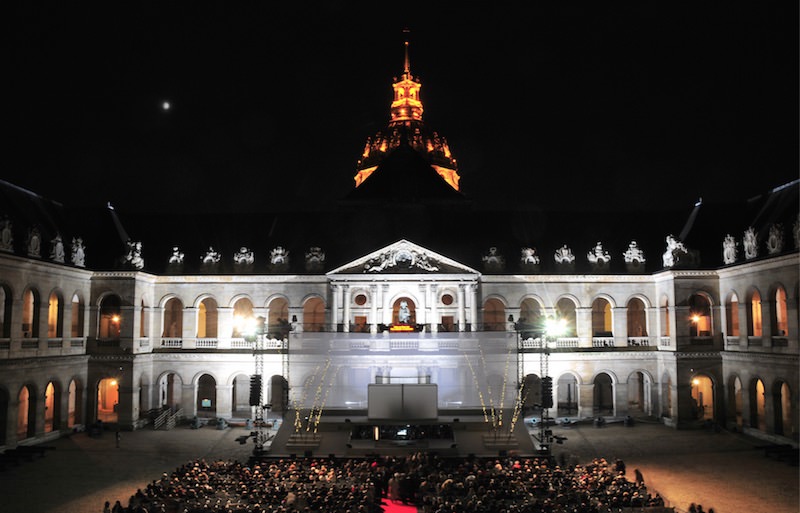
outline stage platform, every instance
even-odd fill
[[[444,457],[495,456],[508,454],[537,455],[536,441],[532,438],[530,424],[520,417],[511,431],[512,413],[504,411],[502,427],[493,430],[491,421],[480,412],[445,412],[434,419],[401,420],[397,419],[369,419],[365,410],[332,410],[323,412],[318,423],[306,430],[306,422],[300,422],[300,430],[295,427],[294,412],[290,412],[277,421],[269,432],[269,440],[265,446],[264,457],[319,456],[330,456],[350,458],[374,455],[406,455],[421,451],[434,452]],[[378,440],[373,434],[377,427]]]

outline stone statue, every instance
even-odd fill
[[[527,265],[537,265],[540,263],[540,259],[536,252],[535,248],[527,247],[521,249],[521,263]]]
[[[322,264],[325,260],[325,253],[318,247],[312,247],[305,253],[306,262],[310,264]]]
[[[400,302],[400,306],[398,314],[398,319],[401,324],[408,324],[410,320],[410,312],[407,301],[403,300]]]
[[[215,264],[219,262],[221,257],[218,252],[217,252],[210,246],[207,252],[202,258],[202,262],[205,264]]]
[[[10,219],[4,218],[0,223],[2,225],[2,229],[0,232],[0,250],[11,252],[13,252],[13,239],[12,224]]]
[[[60,234],[56,234],[55,238],[51,242],[51,246],[50,259],[55,262],[64,263],[65,259],[65,252],[63,242]]]
[[[78,238],[73,237],[72,242],[72,249],[71,260],[74,265],[80,267],[85,267],[85,250],[82,238],[78,237]]]
[[[725,264],[731,264],[736,262],[738,250],[737,249],[737,244],[735,238],[729,234],[727,234],[723,242],[723,260]]]
[[[593,251],[588,253],[587,256],[588,261],[592,263],[607,263],[610,261],[611,257],[609,253],[603,249],[601,242],[597,242],[596,246],[594,247]]]
[[[749,260],[758,257],[758,251],[757,236],[754,229],[751,225],[744,233],[744,237],[743,242],[745,253],[745,257]]]
[[[183,264],[185,255],[180,251],[178,246],[173,246],[173,252],[169,259],[169,264]]]
[[[556,263],[563,264],[567,263],[567,264],[575,262],[575,257],[570,249],[565,243],[561,248],[557,249],[554,256]]]
[[[234,254],[234,261],[236,264],[247,265],[252,265],[254,262],[254,255],[253,251],[243,246],[238,252]]]
[[[35,257],[41,257],[41,237],[38,228],[34,227],[29,230],[28,241],[28,251],[27,249],[28,256]]]
[[[271,251],[270,256],[270,263],[274,265],[287,264],[289,252],[282,247],[278,246]]]
[[[634,263],[645,264],[645,259],[643,251],[639,248],[636,240],[631,241],[627,250],[623,254],[624,262],[629,264]]]
[[[767,249],[769,254],[772,255],[778,254],[783,251],[784,243],[784,239],[783,228],[781,224],[774,224],[770,226],[767,242]]]
[[[664,268],[670,268],[677,264],[681,257],[689,253],[683,243],[670,234],[666,238],[666,250],[662,257]]]
[[[135,268],[138,269],[142,269],[144,266],[144,260],[142,256],[142,243],[139,241],[133,241],[129,240],[126,242],[128,249],[128,251],[125,257],[125,261]]]

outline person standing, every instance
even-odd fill
[[[115,436],[116,444],[116,448],[120,448],[121,435],[119,429],[117,429],[116,432]]]

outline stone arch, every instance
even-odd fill
[[[302,331],[320,332],[325,330],[326,306],[324,298],[316,294],[312,294],[305,297],[302,302],[303,309],[302,316]]]
[[[591,318],[592,326],[592,335],[599,337],[609,337],[613,336],[614,316],[614,303],[605,295],[601,295],[594,298],[592,302]]]
[[[714,335],[713,303],[713,299],[711,295],[704,291],[696,291],[688,297],[687,303],[689,310],[689,332],[691,337],[709,337]]]
[[[713,375],[707,373],[699,372],[692,375],[691,378],[692,418],[701,421],[713,421],[716,417],[715,404],[715,379]]]
[[[747,335],[754,337],[762,337],[762,314],[761,303],[763,299],[761,293],[757,287],[750,287],[747,292],[746,299],[746,319]]]
[[[738,337],[740,334],[739,307],[739,296],[737,292],[732,289],[725,296],[725,331],[728,336]]]
[[[194,377],[193,381],[196,385],[196,393],[195,404],[198,417],[216,417],[218,399],[217,394],[217,379],[209,372],[202,372]]]
[[[772,404],[774,417],[773,422],[775,434],[788,437],[794,436],[796,429],[794,422],[795,417],[792,408],[793,403],[792,392],[788,382],[782,379],[778,379],[773,383],[772,390]]]
[[[37,390],[34,384],[30,383],[26,383],[21,386],[17,396],[18,401],[17,428],[17,439],[18,441],[35,436],[36,412],[38,404],[37,395]]]
[[[600,370],[594,375],[592,380],[593,386],[593,416],[610,416],[614,415],[616,410],[615,391],[615,386],[617,381],[613,373],[607,370]]]
[[[740,377],[736,374],[732,374],[727,381],[727,396],[726,409],[728,413],[728,418],[740,431],[744,424],[743,408],[744,398],[744,391]]]
[[[626,382],[627,386],[627,410],[632,415],[643,415],[648,416],[653,414],[652,393],[653,379],[649,372],[643,369],[637,369],[629,374]]]
[[[644,296],[638,295],[633,295],[626,301],[627,327],[627,337],[648,337],[649,333],[648,327],[649,323],[647,312],[649,308],[649,304]]]
[[[570,295],[565,295],[558,298],[554,306],[555,316],[558,319],[563,319],[565,331],[564,336],[569,337],[573,337],[577,335],[577,308],[579,307],[579,303],[575,297]]]
[[[181,375],[177,372],[173,370],[167,370],[158,375],[157,379],[158,393],[157,403],[160,408],[172,408],[176,410],[180,408],[182,401],[183,390],[182,386],[184,381]]]
[[[789,332],[788,311],[788,299],[786,287],[779,283],[776,283],[769,287],[769,294],[768,301],[771,305],[769,322],[771,329],[771,333],[773,337],[787,337]]]
[[[484,300],[483,307],[483,331],[505,331],[507,326],[506,321],[506,311],[507,305],[504,298],[496,295],[491,295]]]
[[[21,331],[23,338],[40,338],[39,327],[40,323],[39,321],[40,313],[41,297],[38,289],[33,286],[28,286],[23,290],[22,299],[22,322]]]
[[[50,292],[48,298],[48,320],[47,324],[48,328],[47,338],[64,338],[64,325],[65,301],[63,292],[59,287],[55,287]]]
[[[181,299],[177,295],[169,298],[164,302],[163,309],[163,326],[162,337],[167,338],[182,338],[183,334],[183,321],[184,305]]]
[[[753,377],[748,388],[748,392],[750,399],[750,408],[749,415],[750,427],[766,432],[766,386],[762,378],[758,377]]]

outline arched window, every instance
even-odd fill
[[[63,336],[63,320],[64,306],[58,294],[54,292],[52,292],[49,297],[48,312],[48,338],[55,338]]]
[[[730,294],[726,304],[726,331],[729,336],[740,336],[739,326],[738,297],[735,292]]]
[[[748,315],[748,336],[761,337],[762,335],[762,323],[761,300],[760,293],[755,289],[751,294],[749,302]]]
[[[84,337],[84,328],[85,310],[84,305],[77,294],[74,294],[72,298],[71,313],[71,326],[70,331],[72,337]]]
[[[11,338],[11,327],[10,323],[12,316],[12,311],[13,301],[11,291],[7,286],[3,285],[0,288],[0,338]]]
[[[642,300],[638,298],[633,298],[628,302],[627,309],[627,335],[630,337],[648,337],[647,320],[645,306]]]
[[[703,294],[692,294],[688,299],[689,310],[690,335],[694,337],[708,337],[713,335],[712,326],[711,305],[709,299]]]
[[[303,331],[310,331],[317,332],[324,331],[325,321],[325,305],[322,299],[318,297],[313,297],[308,299],[303,306]]]
[[[246,319],[254,319],[253,303],[247,298],[240,298],[234,303],[233,314],[234,319],[232,337],[237,338],[243,336],[242,328],[247,325]]]
[[[495,298],[490,298],[485,301],[483,310],[484,318],[484,331],[504,331],[506,319],[505,312],[505,308],[502,302]]]
[[[26,289],[23,295],[22,310],[22,335],[26,338],[39,338],[39,297],[37,292],[31,289]]]
[[[544,326],[544,315],[542,307],[539,302],[531,298],[527,298],[520,304],[520,317],[518,323],[518,330],[523,333],[523,338],[540,337]]]
[[[218,310],[216,301],[212,298],[206,298],[200,303],[198,311],[198,319],[197,334],[198,338],[210,338],[215,339],[218,335]]]
[[[283,298],[276,298],[269,303],[269,330],[270,336],[280,339],[286,338],[290,330],[289,315],[289,308],[288,301]]]
[[[164,320],[162,337],[167,338],[182,338],[183,320],[183,304],[178,298],[170,298],[164,306]]]
[[[118,295],[108,295],[103,298],[100,306],[99,325],[98,333],[100,338],[111,339],[119,339],[121,331],[121,301]]]
[[[140,324],[139,335],[142,339],[148,337],[148,327],[149,313],[146,305],[142,299],[140,311]]]
[[[772,325],[772,332],[773,336],[784,337],[788,335],[788,328],[786,290],[782,286],[778,286],[775,292]]]
[[[564,320],[564,326],[565,330],[564,335],[566,337],[575,337],[577,333],[576,304],[571,299],[565,298],[560,298],[556,305],[556,318]]]
[[[608,337],[613,336],[612,313],[611,303],[603,298],[598,298],[593,301],[592,308],[592,330],[593,336],[604,337]]]

